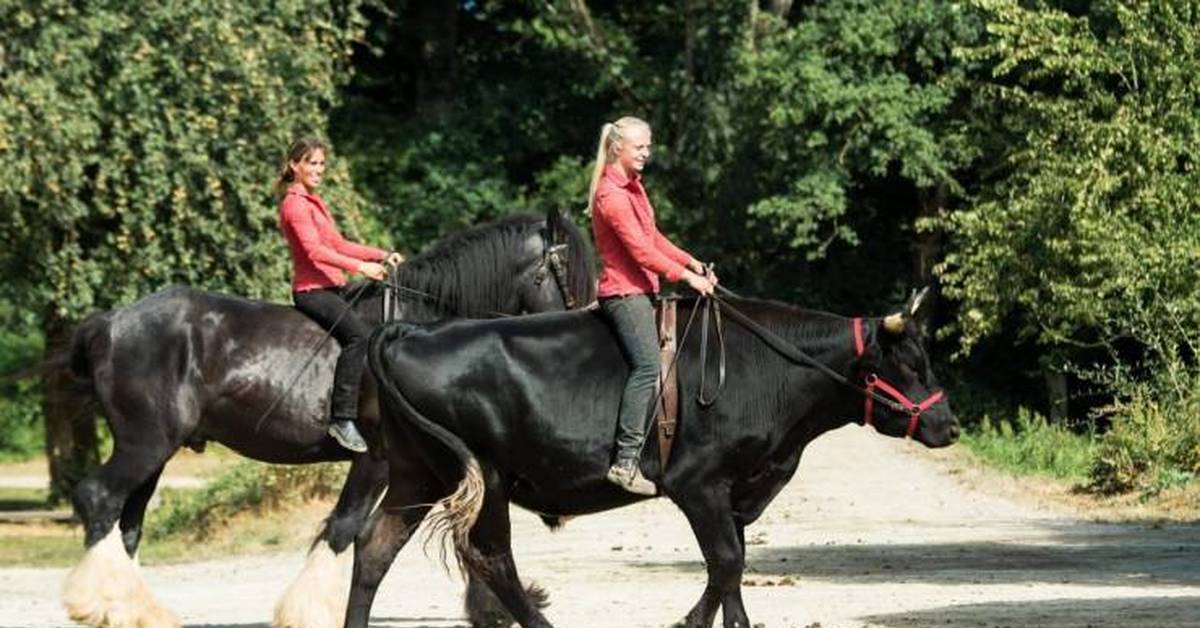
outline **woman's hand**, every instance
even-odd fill
[[[687,267],[697,274],[707,278],[712,284],[715,287],[719,282],[714,270],[713,265],[704,263],[693,259]]]
[[[688,270],[684,274],[683,278],[689,286],[698,292],[703,295],[712,295],[715,285],[709,278],[699,275],[692,271]]]
[[[398,252],[390,252],[384,260],[384,264],[393,267],[393,268],[398,266],[405,261],[405,257]]]
[[[387,272],[386,268],[381,264],[373,262],[364,262],[359,265],[358,270],[359,273],[375,281],[381,281],[385,279]]]

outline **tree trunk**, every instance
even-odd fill
[[[928,286],[932,290],[925,300],[926,304],[922,308],[925,314],[922,318],[926,325],[936,328],[939,322],[937,309],[938,297],[933,269],[940,258],[943,244],[942,232],[936,231],[915,231],[913,245],[913,278],[917,288]],[[930,190],[920,190],[917,220],[936,216],[945,210],[947,195],[945,185],[939,185]]]
[[[1068,418],[1069,409],[1068,394],[1068,387],[1066,375],[1061,370],[1043,367],[1043,375],[1047,391],[1049,417],[1051,422],[1060,425],[1065,424]]]
[[[456,88],[457,70],[457,33],[459,3],[451,0],[421,0],[410,5],[402,56],[407,60],[405,71],[414,67],[413,104],[417,114],[435,114],[443,112],[451,102]]]
[[[57,504],[68,497],[73,486],[99,463],[98,441],[94,415],[89,404],[81,407],[72,391],[74,383],[68,369],[63,366],[47,368],[43,375],[43,399],[42,406],[45,425],[45,449],[50,475],[50,501]],[[69,350],[72,328],[53,312],[47,312],[43,318],[43,330],[45,338],[44,362],[51,365],[64,363],[53,359]]]

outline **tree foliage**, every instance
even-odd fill
[[[0,152],[9,172],[0,181],[0,203],[7,222],[0,238],[0,256],[11,297],[26,307],[73,319],[94,308],[123,303],[175,282],[256,295],[281,295],[288,285],[270,186],[285,147],[297,133],[324,133],[326,111],[337,101],[351,37],[361,26],[355,4],[287,0],[271,4],[216,2],[123,3],[25,2],[3,0],[0,27]]]
[[[963,57],[990,64],[994,77],[977,88],[982,109],[994,111],[1008,130],[1000,168],[986,179],[968,208],[949,216],[943,225],[955,236],[942,268],[947,294],[963,303],[957,326],[965,349],[997,331],[1015,315],[1022,334],[1066,354],[1092,346],[1112,348],[1126,338],[1155,350],[1171,351],[1200,320],[1200,212],[1197,161],[1200,138],[1200,57],[1196,40],[1200,29],[1200,6],[1193,2],[1095,2],[1081,15],[1045,7],[1028,8],[1008,0],[979,0],[974,4],[988,22],[988,41],[963,50]]]

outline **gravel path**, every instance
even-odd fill
[[[1161,628],[1171,626],[1200,626],[1200,523],[1164,526],[1091,523],[1040,510],[961,485],[917,445],[885,438],[853,425],[820,438],[806,452],[797,476],[747,534],[749,554],[743,594],[752,621],[765,627],[962,626]],[[572,521],[562,530],[551,534],[529,513],[514,511],[515,553],[524,578],[543,584],[551,594],[548,618],[561,627],[660,627],[681,618],[702,593],[704,573],[699,551],[681,514],[663,499]],[[293,554],[143,568],[156,594],[190,626],[267,627],[275,598],[298,571],[304,557]],[[460,581],[446,574],[413,543],[406,547],[382,586],[373,611],[373,625],[392,628],[461,628]],[[67,625],[57,597],[66,570],[5,568],[0,569],[0,627]]]

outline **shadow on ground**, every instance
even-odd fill
[[[895,544],[852,544],[792,546],[749,546],[746,576],[787,576],[799,582],[815,580],[848,583],[921,583],[950,585],[1040,583],[1160,587],[1166,585],[1200,586],[1200,524],[1185,524],[1159,528],[1154,526],[1073,523],[1051,528],[1028,541],[1028,530],[1014,533],[1014,541]],[[671,569],[687,572],[703,571],[703,564],[693,561],[672,563],[641,563],[636,566],[645,569]]]
[[[916,628],[953,626],[959,628],[983,627],[1058,628],[1200,628],[1200,597],[1149,597],[1106,599],[1075,599],[1067,598],[1038,601],[1000,602],[949,606],[920,611],[870,616],[861,619],[869,626]]]
[[[397,617],[382,617],[372,616],[369,623],[374,628],[469,628],[471,627],[460,618],[426,617],[401,618]],[[271,628],[269,623],[257,623],[209,624],[185,624],[186,628]]]

